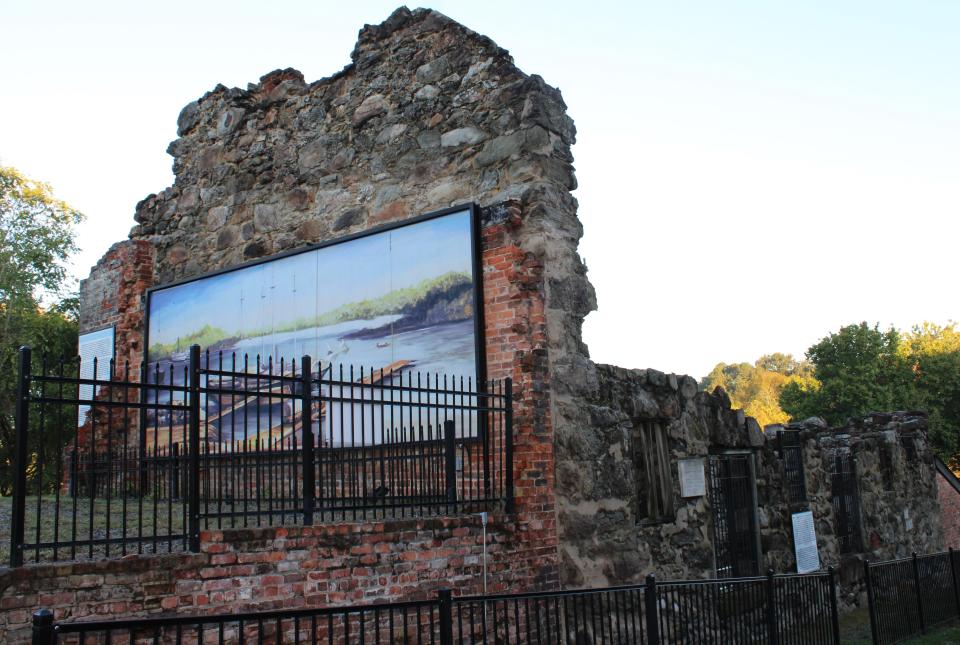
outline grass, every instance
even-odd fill
[[[960,626],[955,625],[940,629],[928,634],[904,641],[904,645],[929,645],[949,643],[960,644]]]
[[[97,498],[92,502],[88,497],[73,498],[61,493],[59,500],[53,495],[44,495],[40,500],[35,496],[27,496],[24,562],[45,562],[116,557],[132,553],[163,553],[185,550],[183,538],[169,537],[185,535],[185,501],[131,496],[125,500]],[[238,528],[297,524],[302,521],[301,500],[266,498],[259,501],[252,497],[218,504],[214,502],[201,509],[201,529]],[[438,514],[449,508],[444,502],[431,498],[390,500],[390,505],[362,508],[363,499],[341,498],[336,501],[345,504],[358,504],[357,508],[316,507],[314,523],[377,520],[387,518]],[[12,511],[12,497],[0,497],[0,567],[9,563]],[[458,512],[480,511],[487,507],[480,502],[462,502],[457,505]],[[36,548],[29,545],[73,541],[80,543],[74,548]],[[94,544],[107,539],[128,541],[125,549],[120,543]],[[142,548],[136,541],[142,535]]]
[[[105,499],[92,500],[83,497],[73,498],[62,493],[58,503],[54,495],[46,495],[39,499],[35,496],[28,496],[26,500],[25,543],[32,544],[71,540],[90,542],[107,539],[135,538],[141,535],[151,538],[144,546],[143,553],[161,553],[182,547],[182,541],[170,544],[166,536],[183,534],[183,504],[179,501],[127,498],[125,508],[123,499],[112,499],[109,504]],[[85,544],[77,547],[75,552],[63,547],[57,549],[56,558],[52,548],[40,549],[39,560],[113,557],[125,553],[121,544]],[[12,517],[12,497],[0,497],[0,566],[9,561]],[[24,561],[32,561],[37,554],[36,549],[26,548],[24,555]],[[131,543],[126,545],[126,553],[138,552],[137,544]]]
[[[846,645],[872,645],[871,630],[868,609],[862,608],[840,616],[840,624],[841,644]],[[902,645],[927,645],[960,644],[960,625],[954,624],[948,624],[934,629],[929,633],[902,641]]]

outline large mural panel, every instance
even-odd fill
[[[281,364],[290,371],[303,355],[311,355],[316,371],[336,379],[342,366],[353,367],[355,378],[384,369],[395,383],[399,373],[440,374],[475,382],[481,372],[478,353],[477,277],[475,271],[474,213],[471,208],[462,208],[380,231],[154,290],[148,294],[147,342],[149,380],[177,384],[184,382],[190,345],[197,344],[209,354],[211,365],[262,373],[271,360],[275,374]],[[220,440],[237,439],[238,431],[222,431]],[[166,398],[161,388],[158,398]]]

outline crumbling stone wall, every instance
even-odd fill
[[[568,421],[557,425],[556,458],[562,582],[569,586],[602,586],[641,582],[648,572],[669,580],[715,576],[714,526],[709,495],[681,498],[677,461],[729,450],[750,450],[754,456],[761,571],[771,568],[778,572],[795,571],[791,513],[812,510],[822,565],[838,567],[848,604],[858,602],[864,559],[885,559],[940,550],[943,544],[932,452],[926,439],[926,417],[920,413],[873,414],[833,430],[819,419],[761,431],[756,421],[731,408],[729,398],[721,389],[711,393],[699,391],[695,379],[651,370],[629,370],[599,364],[585,405],[561,407]],[[664,522],[638,522],[633,440],[636,424],[657,419],[668,429],[674,513]],[[856,462],[863,546],[851,555],[841,556],[835,533],[836,521],[832,504],[831,477],[837,452],[854,454]],[[807,502],[798,504],[788,500],[784,462],[779,453],[776,433],[781,430],[798,430],[802,446]]]
[[[649,370],[631,370],[598,364],[585,404],[561,406],[566,423],[558,424],[556,443],[558,511],[561,541],[561,580],[568,586],[603,586],[640,582],[650,572],[664,579],[709,578],[713,569],[710,508],[706,497],[681,499],[675,460],[684,457],[706,457],[713,446],[744,448],[763,445],[763,437],[758,425],[719,396],[700,391],[694,378]],[[639,524],[636,517],[637,491],[632,441],[636,422],[660,419],[667,425],[672,468],[675,522]],[[758,467],[758,475],[767,471]]]
[[[331,77],[308,83],[296,69],[274,71],[244,89],[220,86],[184,108],[178,119],[178,139],[170,145],[176,179],[173,186],[138,203],[130,243],[151,248],[150,284],[160,285],[457,204],[476,202],[482,208],[481,255],[487,374],[490,379],[514,379],[514,474],[516,501],[509,569],[510,589],[559,587],[557,527],[554,494],[552,384],[562,367],[587,361],[579,330],[584,316],[595,306],[593,292],[575,248],[582,231],[576,213],[571,147],[576,133],[560,94],[539,77],[524,74],[494,42],[433,11],[399,9],[382,24],[362,29],[349,66]],[[102,285],[112,283],[111,264],[100,263],[85,283],[81,305],[84,330],[99,326],[107,319]],[[127,289],[124,311],[130,315],[124,331],[129,337],[142,334],[142,290]],[[453,560],[443,574],[451,581],[474,580],[474,572]],[[156,611],[156,606],[124,605],[116,614]],[[353,576],[351,566],[342,564],[331,577]],[[408,534],[400,531],[391,537],[402,549]],[[135,576],[122,579],[134,588],[147,583]]]
[[[159,285],[472,200],[482,207],[482,266],[488,377],[514,377],[517,509],[503,581],[513,590],[637,582],[650,571],[662,578],[708,577],[714,568],[711,510],[707,496],[680,500],[678,482],[674,480],[673,521],[636,525],[632,440],[636,424],[653,418],[667,424],[673,478],[677,459],[724,449],[751,450],[755,456],[762,564],[784,572],[794,568],[789,505],[784,498],[783,466],[773,443],[751,419],[732,409],[724,394],[699,392],[695,380],[651,370],[628,370],[591,363],[581,337],[581,321],[597,304],[576,249],[580,235],[571,149],[576,133],[559,92],[540,78],[523,74],[495,43],[433,11],[399,9],[382,24],[363,28],[349,65],[333,76],[308,84],[297,70],[277,70],[244,89],[220,86],[184,108],[178,119],[178,139],[170,145],[176,177],[174,185],[138,204],[130,241],[116,248],[148,248],[148,257],[119,261],[143,281],[122,285],[123,307],[106,306],[117,269],[108,255],[83,285],[82,328],[98,327],[122,311],[117,345],[133,347],[142,332],[142,288]],[[862,508],[890,527],[864,523],[871,556],[885,557],[899,550],[929,551],[939,546],[939,530],[930,516],[926,443],[919,441],[920,464],[902,472],[917,485],[878,493],[868,480],[862,488]],[[848,448],[862,455],[861,472],[869,472],[871,451],[915,421],[897,417],[839,431],[802,427],[810,509],[814,511],[824,564],[839,563],[831,535],[828,452]],[[118,572],[112,580],[136,596],[149,581]],[[893,516],[896,508],[915,509],[912,532]],[[110,611],[135,614],[159,609],[152,605],[127,604]],[[454,579],[470,574],[453,558],[443,572]],[[331,566],[330,578],[352,577],[350,565]],[[364,548],[352,527],[347,531],[349,548]],[[388,563],[383,575],[394,575],[404,564]],[[106,578],[89,583],[94,591],[105,588]],[[199,606],[198,597],[175,608]],[[130,559],[130,573],[145,565]],[[224,541],[246,539],[224,532]]]

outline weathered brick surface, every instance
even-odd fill
[[[938,473],[937,478],[938,497],[940,505],[940,516],[944,534],[944,543],[946,547],[951,547],[955,549],[960,549],[960,494],[946,478]]]
[[[112,325],[116,327],[117,364],[119,370],[128,362],[135,371],[143,358],[143,328],[145,320],[142,303],[147,289],[154,284],[154,247],[146,241],[133,239],[114,244],[91,271],[91,275],[80,283],[80,297],[84,305],[81,309],[80,332]]]
[[[123,342],[136,345],[129,357],[142,357],[142,288],[192,276],[461,203],[474,202],[482,207],[481,255],[487,377],[514,379],[515,514],[497,520],[491,535],[493,590],[547,589],[559,586],[551,385],[553,374],[574,352],[586,360],[579,333],[582,318],[593,306],[593,293],[576,250],[581,230],[570,190],[575,187],[570,147],[576,135],[558,90],[516,68],[509,54],[485,38],[433,11],[400,9],[381,25],[363,28],[349,67],[332,77],[308,84],[295,69],[272,72],[245,90],[218,87],[184,109],[178,122],[178,139],[170,145],[176,177],[174,185],[140,202],[130,242],[120,244],[90,273],[81,302],[84,329],[105,324],[126,313]],[[417,522],[319,526],[205,536],[204,552],[197,556],[163,556],[149,572],[139,572],[140,560],[117,564],[113,578],[88,580],[102,597],[95,605],[85,600],[69,613],[70,619],[105,611],[115,615],[275,606],[287,602],[330,604],[385,598],[404,598],[431,593],[442,580],[460,590],[480,590],[476,517]],[[71,565],[63,588],[48,581],[50,593],[79,593],[74,574],[100,565]],[[115,261],[129,244],[149,246],[153,259],[148,272],[141,258]],[[119,273],[144,279],[121,284],[122,296],[110,290]],[[15,573],[16,583],[24,596],[32,595],[30,580]],[[8,625],[24,624],[7,616]]]
[[[115,327],[115,359],[114,372],[117,379],[132,378],[138,381],[140,366],[144,358],[143,332],[145,321],[144,303],[146,291],[153,283],[155,250],[146,240],[127,240],[113,245],[92,270],[90,276],[80,283],[81,314],[80,333],[108,326]],[[98,419],[99,430],[94,440],[94,449],[103,450],[107,444],[105,429],[109,427],[132,429],[132,434],[136,437],[137,415],[131,414],[125,423],[114,414],[110,424]],[[78,445],[86,451],[91,445],[92,423],[89,419],[87,424],[78,429]],[[109,365],[98,365],[97,377],[101,379],[109,378]],[[137,392],[126,392],[127,400],[136,401]],[[101,390],[96,396],[106,396]],[[123,396],[118,391],[114,395]]]
[[[30,611],[40,606],[52,609],[58,620],[88,620],[178,612],[193,614],[324,606],[432,597],[440,587],[449,587],[459,594],[482,593],[483,541],[479,518],[473,517],[396,520],[365,523],[340,523],[309,527],[277,527],[202,532],[201,553],[127,557],[123,559],[58,565],[30,565],[14,570],[0,570],[0,627],[5,642],[23,642],[28,639]],[[488,587],[491,593],[539,588],[544,564],[551,561],[548,545],[531,545],[529,532],[538,530],[508,516],[492,514],[487,529]]]

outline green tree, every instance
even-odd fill
[[[811,371],[809,364],[804,361],[796,361],[791,354],[776,353],[763,356],[752,365],[748,363],[729,364],[719,363],[701,383],[704,389],[711,390],[718,386],[723,387],[730,397],[733,406],[744,410],[745,414],[753,417],[762,425],[787,422],[790,416],[781,408],[779,400],[780,391],[787,383],[807,377]]]
[[[913,379],[908,363],[900,353],[900,334],[896,329],[880,330],[878,325],[870,326],[866,322],[847,326],[823,339],[808,350],[807,356],[814,367],[814,377],[819,384],[795,382],[785,387],[780,396],[781,407],[795,419],[811,416],[823,416],[831,425],[842,425],[847,419],[873,411],[884,411],[911,407],[916,398]]]
[[[792,354],[777,353],[763,355],[756,361],[755,366],[762,369],[780,374],[784,376],[790,376],[807,377],[812,376],[813,368],[809,361],[804,360],[800,361],[795,360]]]
[[[905,360],[913,377],[914,396],[911,407],[918,407],[928,412],[930,428],[929,436],[935,447],[945,459],[951,459],[954,467],[960,467],[958,452],[960,448],[960,334],[955,323],[939,326],[927,321],[903,335],[900,350],[901,355]]]
[[[77,331],[77,300],[70,292],[71,283],[67,278],[66,261],[75,250],[74,228],[83,218],[78,211],[54,196],[49,185],[29,179],[14,168],[0,166],[0,493],[8,494],[10,490],[14,434],[13,414],[16,394],[17,356],[19,346],[26,344],[33,346],[36,368],[46,356],[70,356],[76,353]],[[54,434],[35,432],[30,435],[41,439]],[[41,448],[38,443],[29,447],[32,454]]]

